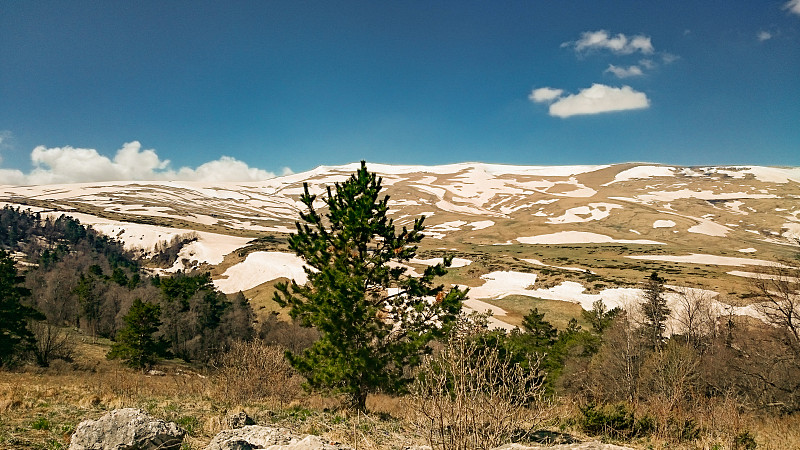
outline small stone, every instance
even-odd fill
[[[255,421],[244,411],[239,411],[239,412],[232,414],[227,417],[227,423],[230,429],[238,429],[250,425],[256,425]]]

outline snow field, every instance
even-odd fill
[[[245,291],[258,286],[263,283],[280,278],[286,278],[294,280],[299,284],[307,283],[307,278],[304,268],[304,261],[296,255],[278,252],[253,252],[248,255],[244,261],[227,269],[219,279],[212,280],[216,287],[222,292],[227,294]]]
[[[695,264],[721,265],[726,266],[744,266],[748,265],[769,266],[775,266],[786,267],[771,261],[746,258],[720,256],[705,254],[696,254],[692,254],[679,256],[673,255],[629,255],[624,257],[631,259],[662,261]]]
[[[525,244],[594,244],[615,243],[644,244],[663,245],[664,243],[656,241],[639,239],[640,240],[615,239],[605,235],[590,232],[572,231],[564,231],[560,232],[526,237],[519,237],[515,239],[520,243]]]

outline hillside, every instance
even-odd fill
[[[410,225],[420,215],[426,216],[426,235],[418,258],[409,269],[418,271],[447,253],[457,257],[446,282],[473,287],[467,304],[476,310],[492,309],[501,326],[517,325],[521,317],[534,304],[554,316],[570,317],[579,305],[587,309],[598,298],[615,307],[637,299],[637,283],[656,270],[671,284],[703,289],[722,308],[733,304],[736,314],[752,314],[747,301],[750,279],[759,267],[794,257],[800,232],[800,168],[741,167],[685,167],[639,164],[588,166],[513,166],[471,163],[440,166],[400,166],[368,164],[369,169],[381,175],[396,226]],[[0,205],[24,206],[50,214],[69,214],[102,233],[121,239],[127,248],[148,252],[156,245],[196,231],[198,239],[184,246],[170,271],[199,266],[210,268],[217,288],[230,294],[241,290],[265,312],[276,308],[269,300],[274,282],[282,278],[303,279],[302,262],[286,250],[285,239],[297,220],[304,183],[308,183],[312,193],[324,193],[326,187],[346,179],[358,165],[333,166],[255,183],[123,182],[36,186],[0,186]]]

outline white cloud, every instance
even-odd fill
[[[649,70],[650,70],[656,67],[656,65],[654,61],[650,59],[643,59],[639,61],[639,66],[643,67]]]
[[[771,33],[767,31],[759,31],[761,32],[757,33],[757,38],[759,42],[763,42],[768,40],[772,38],[773,37]]]
[[[563,91],[562,89],[556,89],[548,87],[544,87],[533,90],[529,96],[529,99],[533,101],[538,103],[549,102],[554,101],[562,95]]]
[[[611,36],[607,30],[599,30],[597,31],[588,31],[581,34],[581,38],[576,41],[563,43],[562,47],[567,46],[574,47],[577,52],[581,52],[593,50],[609,50],[617,54],[631,54],[638,51],[644,54],[652,54],[654,50],[650,37],[642,35],[636,35],[629,38],[625,35],[620,33],[615,36]]]
[[[184,180],[198,180],[215,182],[226,181],[256,181],[275,177],[274,173],[264,171],[260,169],[250,167],[245,163],[228,156],[223,156],[219,159],[205,163],[194,169],[184,167],[179,170],[176,178]]]
[[[666,64],[670,64],[680,59],[680,57],[676,55],[668,53],[664,53],[660,56],[662,56],[662,61]]]
[[[799,15],[800,15],[800,0],[791,0],[784,4],[783,8],[788,10],[792,13]]]
[[[572,94],[561,98],[549,106],[549,115],[565,118],[575,115],[583,115],[648,108],[649,100],[645,94],[634,90],[628,86],[617,88],[599,84],[593,84],[590,88],[584,89],[577,94]]]
[[[21,171],[17,170],[7,169],[0,169],[0,185],[14,185],[27,184],[25,175]]]
[[[142,149],[139,141],[125,143],[112,159],[98,153],[95,149],[75,148],[69,146],[49,148],[42,146],[35,147],[31,153],[31,160],[35,168],[27,175],[18,170],[0,169],[0,184],[45,184],[106,181],[119,181],[172,180],[217,182],[222,181],[257,181],[275,177],[274,173],[250,167],[245,163],[229,156],[223,156],[217,160],[204,163],[196,168],[183,167],[176,170],[170,169],[170,160],[162,160],[153,149]],[[291,173],[290,169],[284,168],[283,174]]]
[[[618,78],[625,78],[637,76],[643,76],[643,71],[639,66],[635,65],[629,66],[628,68],[620,67],[610,64],[605,72],[610,72]]]

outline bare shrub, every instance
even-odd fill
[[[591,400],[596,400],[613,402],[622,400],[633,401],[637,398],[639,373],[643,362],[648,353],[647,343],[637,328],[637,318],[632,314],[626,311],[617,316],[603,336],[604,341],[598,353],[589,364],[588,377],[585,394]]]
[[[38,364],[43,367],[48,367],[54,359],[59,359],[67,361],[71,360],[74,354],[76,345],[74,340],[68,330],[45,321],[32,321],[28,324],[36,340],[32,352]]]
[[[695,391],[698,374],[698,367],[700,360],[694,349],[677,342],[670,340],[663,349],[650,354],[644,362],[640,371],[639,388],[639,394],[641,398],[645,398],[651,401],[656,398],[670,411],[692,397]]]
[[[302,327],[297,321],[283,321],[278,318],[278,313],[274,312],[265,319],[260,328],[258,335],[266,344],[284,347],[293,353],[299,353],[308,348],[320,337],[319,331],[315,328]]]
[[[708,291],[684,287],[673,288],[678,294],[676,303],[674,307],[674,317],[678,327],[672,332],[686,336],[687,343],[699,350],[706,346],[709,339],[716,336],[718,322],[722,312],[716,308]]]
[[[217,369],[214,378],[214,393],[217,398],[231,404],[251,403],[257,401],[271,400],[282,406],[296,398],[301,392],[302,379],[285,359],[285,348],[278,346],[265,344],[261,341],[255,340],[250,342],[240,341],[234,342],[229,351],[219,356],[214,363]]]
[[[529,429],[537,424],[543,411],[544,373],[539,367],[542,358],[528,361],[527,367],[511,361],[511,355],[502,351],[495,345],[481,345],[472,335],[453,333],[436,356],[428,356],[423,360],[409,397],[408,402],[414,422],[434,449],[450,449],[455,450],[485,448],[492,448],[509,441],[516,431]]]
[[[758,403],[770,407],[775,407],[786,412],[794,412],[800,410],[800,270],[786,265],[776,265],[762,269],[763,273],[754,281],[753,285],[756,295],[761,301],[755,307],[769,327],[758,333],[750,333],[742,338],[741,352],[743,357],[739,369],[751,382],[750,393],[758,398]]]

